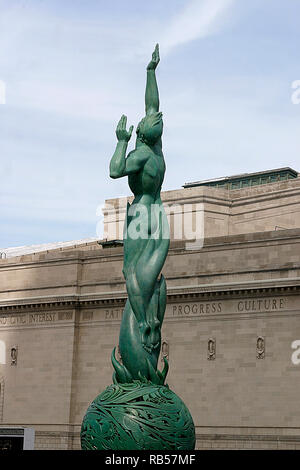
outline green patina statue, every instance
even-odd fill
[[[159,49],[157,44],[147,69],[147,78],[145,98],[146,116],[138,123],[135,149],[126,156],[127,147],[133,131],[133,126],[126,130],[127,117],[123,115],[118,124],[116,131],[118,141],[116,149],[110,163],[110,177],[117,178],[127,176],[130,188],[134,195],[132,205],[128,204],[124,228],[124,258],[123,269],[128,297],[123,314],[120,332],[119,343],[121,363],[115,358],[115,348],[112,353],[112,362],[114,369],[113,384],[95,399],[88,409],[83,421],[81,433],[82,449],[171,449],[193,450],[195,443],[195,433],[193,421],[187,408],[180,398],[164,384],[168,369],[168,363],[165,357],[163,371],[159,371],[157,367],[161,344],[161,329],[166,306],[166,283],[161,271],[167,256],[170,240],[168,223],[161,199],[160,194],[165,172],[165,165],[161,140],[163,129],[162,114],[159,110],[159,97],[155,71],[159,61]]]
[[[147,379],[162,385],[168,368],[166,363],[163,374],[156,370],[161,343],[161,328],[166,306],[166,285],[164,277],[158,278],[165,261],[169,246],[169,238],[168,223],[161,199],[160,194],[165,172],[165,163],[163,155],[161,138],[163,130],[162,113],[159,112],[159,98],[155,70],[159,62],[159,51],[157,45],[147,69],[147,80],[145,98],[146,115],[137,126],[136,148],[125,158],[128,142],[131,136],[133,126],[126,132],[126,117],[122,116],[116,130],[118,144],[110,163],[110,176],[116,179],[127,175],[130,188],[135,197],[131,205],[127,206],[124,235],[124,261],[123,272],[126,282],[128,297],[123,316],[120,333],[119,346],[123,364],[121,365],[112,357],[115,373],[115,380],[120,383],[130,382],[134,379]]]

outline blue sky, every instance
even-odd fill
[[[0,104],[0,153],[2,174],[0,191],[1,247],[64,241],[96,236],[97,209],[107,198],[130,195],[126,180],[111,180],[108,175],[109,161],[116,145],[115,128],[122,113],[128,115],[128,123],[136,126],[144,112],[145,69],[156,41],[160,43],[161,61],[157,72],[164,123],[163,145],[167,168],[163,190],[178,189],[186,182],[287,166],[300,171],[300,106],[291,103],[292,83],[300,79],[299,40],[300,0],[154,0],[150,2],[111,0],[0,0],[0,79],[6,84],[6,104]]]

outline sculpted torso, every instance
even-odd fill
[[[165,172],[165,164],[162,153],[163,152],[157,153],[157,149],[153,150],[146,145],[142,143],[136,150],[129,154],[128,159],[139,159],[145,161],[144,165],[141,170],[128,176],[129,186],[135,197],[136,201],[140,202],[151,203],[155,202],[157,196],[160,192]]]

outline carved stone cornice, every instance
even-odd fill
[[[181,286],[169,288],[167,294],[168,303],[175,303],[183,300],[192,302],[197,301],[236,298],[266,297],[270,296],[291,295],[296,295],[300,294],[300,279],[291,279],[290,282],[284,280],[268,281],[255,281],[244,283],[233,283],[229,285],[221,285]],[[51,297],[41,297],[22,299],[13,299],[0,302],[0,313],[20,313],[28,311],[40,311],[66,309],[102,308],[111,306],[124,307],[127,297],[126,291],[119,291],[114,293],[101,293],[74,295],[74,294]]]

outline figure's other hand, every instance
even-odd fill
[[[160,60],[159,53],[159,46],[157,43],[154,51],[152,55],[152,60],[150,62],[147,67],[147,70],[155,70]]]
[[[116,133],[116,134],[118,141],[123,141],[127,142],[130,140],[134,126],[130,126],[129,131],[126,130],[127,119],[128,118],[124,115],[123,114],[117,126]]]

